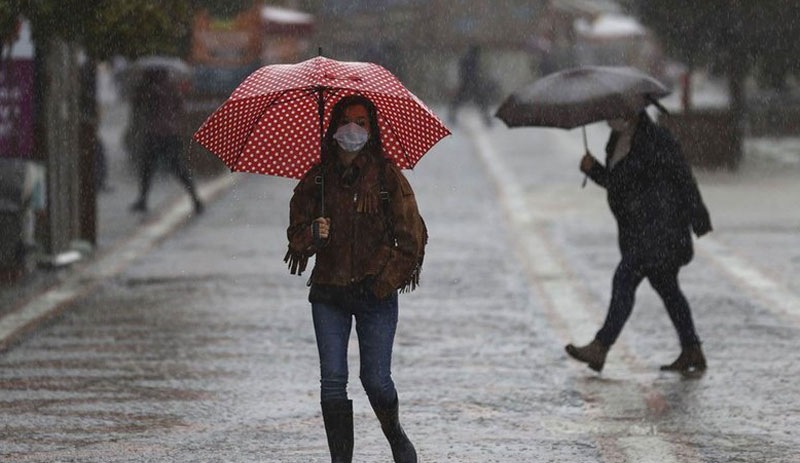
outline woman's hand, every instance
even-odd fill
[[[330,227],[330,218],[319,217],[313,221],[312,227],[317,226],[318,228],[319,237],[322,239],[327,239],[329,235]]]
[[[583,173],[588,174],[591,169],[597,161],[595,159],[591,154],[592,153],[587,152],[583,157],[580,164],[580,169]]]

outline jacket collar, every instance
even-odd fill
[[[642,142],[640,140],[653,124],[652,121],[645,111],[641,111],[637,120],[635,129],[631,139],[631,151]],[[612,156],[621,133],[613,130],[606,146],[606,153],[608,157]]]

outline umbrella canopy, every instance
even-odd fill
[[[132,69],[138,71],[145,71],[153,69],[163,69],[178,77],[182,77],[187,78],[191,76],[192,72],[191,66],[183,60],[177,57],[162,55],[149,55],[137,59],[131,66]]]
[[[300,179],[320,158],[322,137],[329,120],[333,105],[345,95],[359,94],[369,98],[376,106],[382,145],[386,156],[400,168],[411,169],[434,144],[450,133],[438,117],[388,71],[377,64],[357,62],[341,62],[320,56],[297,64],[264,66],[248,76],[194,134],[195,141],[219,157],[232,171],[249,172]]]
[[[155,71],[161,71],[167,73],[170,79],[182,86],[189,85],[192,78],[192,67],[183,60],[177,57],[165,55],[149,55],[137,59],[133,62],[120,74],[122,85],[122,90],[124,94],[129,95],[134,94],[135,90],[147,77],[151,73]]]
[[[568,129],[599,121],[625,117],[636,114],[648,105],[669,94],[670,90],[655,78],[630,67],[596,66],[583,66],[550,74],[515,92],[507,98],[497,111],[496,116],[505,122],[508,127],[534,126],[563,128]]]

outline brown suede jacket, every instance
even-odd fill
[[[418,282],[419,266],[427,237],[424,225],[420,217],[412,188],[398,168],[390,162],[379,159],[364,151],[346,168],[335,160],[326,166],[324,176],[325,217],[331,218],[329,238],[319,247],[314,243],[311,226],[313,221],[320,216],[320,186],[317,182],[322,172],[321,165],[314,166],[298,184],[290,203],[290,224],[287,230],[289,248],[285,260],[289,265],[292,274],[301,274],[310,256],[316,255],[311,284],[339,287],[353,287],[367,281],[373,294],[380,299],[387,297],[394,291],[406,287],[412,289]],[[388,192],[388,203],[381,199],[380,169],[385,169],[384,187]]]

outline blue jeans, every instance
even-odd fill
[[[606,319],[603,326],[595,338],[606,346],[612,346],[617,339],[634,306],[636,290],[643,279],[647,278],[652,286],[664,303],[670,318],[677,332],[682,348],[700,344],[693,322],[690,307],[679,286],[678,279],[679,267],[664,268],[660,267],[649,268],[643,267],[630,260],[623,258],[615,271],[612,287],[612,295]]]
[[[338,400],[347,400],[348,365],[347,361],[349,340],[353,317],[356,322],[356,328],[359,344],[360,368],[360,380],[373,407],[378,408],[387,408],[393,404],[397,396],[395,386],[391,377],[391,365],[392,351],[398,318],[398,298],[396,292],[384,300],[379,300],[370,297],[365,300],[351,299],[344,303],[312,302],[313,320],[320,359],[321,381],[321,401]]]

